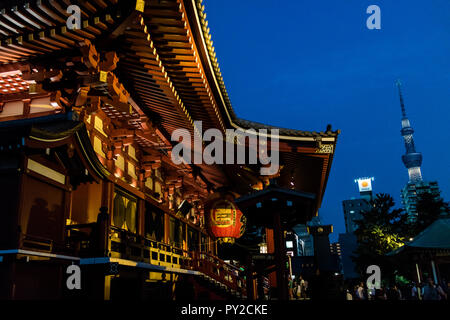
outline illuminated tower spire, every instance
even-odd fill
[[[411,182],[417,182],[422,181],[422,176],[420,167],[422,163],[422,153],[416,152],[413,137],[414,129],[410,126],[410,122],[406,115],[406,111],[405,109],[404,102],[401,90],[401,84],[399,80],[397,80],[396,84],[398,88],[399,94],[402,113],[402,126],[401,133],[404,139],[406,153],[402,156],[402,160],[405,166],[408,170],[409,180]]]

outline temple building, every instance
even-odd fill
[[[233,111],[220,70],[202,0],[101,0],[71,1],[53,0],[7,0],[0,3],[0,198],[2,205],[0,231],[0,297],[4,299],[54,299],[74,297],[88,299],[219,299],[239,298],[257,299],[271,291],[282,299],[286,298],[287,281],[285,236],[296,224],[305,224],[318,214],[330,172],[339,131],[333,131],[330,125],[320,132],[279,128],[241,119]],[[208,128],[224,135],[230,129],[240,133],[231,140],[218,141],[220,146],[230,145],[245,153],[244,161],[214,161],[174,161],[180,142],[186,147],[180,156],[185,160],[211,151],[210,145],[199,139]],[[69,271],[80,268],[81,286],[73,288],[67,284],[73,280]],[[279,164],[274,171],[268,170],[268,155],[278,155]],[[233,256],[228,249],[238,246],[239,242],[248,242],[241,255]],[[258,247],[262,237],[267,245],[262,257]],[[180,128],[185,135],[183,139],[173,139]],[[254,140],[261,142],[256,150]]]
[[[406,153],[402,156],[402,160],[405,166],[408,170],[408,181],[404,188],[402,189],[401,194],[402,203],[408,215],[408,220],[413,222],[417,215],[417,211],[416,207],[418,198],[421,194],[428,193],[437,198],[440,196],[440,190],[436,181],[424,181],[422,177],[421,167],[422,161],[422,154],[416,151],[413,136],[414,131],[407,116],[402,93],[400,80],[397,84],[399,95],[402,114],[402,126],[401,133],[404,139]]]

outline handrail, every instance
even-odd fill
[[[236,291],[240,291],[242,294],[245,290],[245,286],[240,275],[242,271],[239,268],[224,261],[218,257],[209,253],[192,251],[185,250],[166,243],[161,242],[134,234],[128,231],[113,226],[111,229],[116,230],[121,233],[129,235],[137,240],[136,246],[147,248],[149,247],[164,250],[166,254],[172,255],[178,251],[180,254],[180,264],[182,268],[199,271],[219,282]]]
[[[145,249],[155,253],[155,249],[164,256],[171,255],[170,261],[177,257],[177,265],[184,269],[198,271],[231,289],[244,295],[246,288],[243,278],[241,275],[243,271],[238,267],[228,263],[211,253],[185,250],[166,243],[138,235],[127,230],[122,229],[115,226],[110,226],[109,233],[117,233],[121,243],[125,243],[127,250],[126,255],[130,255],[130,259],[147,259],[144,254]],[[77,229],[94,228],[97,223],[90,223],[88,224],[70,225],[66,226],[67,230]],[[86,254],[93,254],[89,244],[92,239],[87,236],[85,240],[75,238],[75,242],[80,250],[82,241],[88,241]],[[129,248],[136,248],[137,255],[133,255]],[[156,260],[162,263],[167,263],[161,259],[159,254]]]
[[[219,282],[236,291],[240,291],[243,295],[245,292],[245,285],[243,282],[239,272],[236,267],[229,264],[217,257],[209,254],[199,253],[196,252],[194,255],[194,264],[198,271],[199,271]]]
[[[20,240],[19,248],[28,248],[33,249],[38,251],[56,253],[72,253],[63,241],[56,241],[56,240],[40,236],[35,236],[35,235],[20,233]]]
[[[65,228],[71,230],[69,229],[82,228],[86,228],[93,227],[98,223],[94,222],[93,223],[77,224],[66,225]]]
[[[208,256],[218,261],[222,264],[224,264],[229,268],[237,270],[235,271],[241,272],[241,270],[236,266],[228,263],[218,257],[213,255],[209,253],[204,253]]]

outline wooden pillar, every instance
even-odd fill
[[[108,208],[103,206],[100,208],[100,212],[97,217],[97,222],[96,229],[98,230],[97,237],[97,246],[96,250],[98,254],[102,257],[107,257],[109,253],[109,240],[110,220],[110,216],[108,213]]]
[[[250,300],[254,300],[254,293],[253,274],[253,266],[251,254],[249,253],[247,256],[246,276],[246,283],[247,299]]]
[[[438,280],[436,269],[435,261],[433,260],[431,260],[431,265],[433,276],[433,277],[435,284],[438,284],[439,283]]]
[[[138,202],[138,211],[137,209],[138,215],[138,227],[137,229],[140,236],[144,237],[146,236],[145,231],[145,217],[146,203],[144,199],[139,199]]]
[[[286,268],[285,259],[286,261],[285,246],[283,236],[283,231],[281,227],[281,223],[280,212],[275,209],[273,213],[274,224],[274,228],[273,230],[274,234],[275,256],[276,269],[277,285],[278,296],[279,300],[288,300],[288,292],[286,274]]]
[[[164,213],[164,238],[163,242],[167,244],[171,241],[169,241],[170,235],[170,216],[166,213]]]
[[[417,276],[417,283],[419,284],[421,283],[421,279],[419,266],[418,262],[415,264]]]
[[[198,251],[199,253],[203,253],[202,246],[202,237],[203,235],[201,231],[198,231],[198,236],[199,234],[198,240],[198,244],[197,242],[198,247]]]
[[[110,300],[111,298],[111,278],[114,276],[110,275],[106,275],[105,277],[104,284],[104,300]]]
[[[257,275],[257,290],[256,288],[257,295],[257,299],[260,300],[264,300],[264,273],[260,270]]]
[[[421,286],[420,288],[421,278],[420,271],[418,262],[416,262],[415,267],[416,267],[417,277],[417,291],[418,299],[421,300],[422,300],[421,293]]]
[[[111,181],[104,180],[102,183],[102,196],[101,205],[108,208],[111,213],[112,208],[114,189],[114,185]]]
[[[82,287],[86,294],[89,300],[107,300],[111,299],[111,280],[112,276],[105,275],[105,268],[108,266],[99,264],[100,265],[89,265],[82,267],[81,271],[83,282]]]
[[[23,104],[23,114],[25,118],[28,118],[30,114],[30,107],[31,99],[24,99],[22,100]]]
[[[184,235],[183,246],[183,250],[188,251],[189,251],[188,241],[188,237],[189,229],[187,223],[184,223],[183,221],[183,227],[185,231],[184,233],[185,237]],[[183,254],[184,256],[184,253]]]
[[[0,287],[0,300],[14,300],[15,296],[15,276],[16,278],[15,270],[16,264],[14,255],[3,255],[3,260],[0,264],[0,283],[2,284]]]

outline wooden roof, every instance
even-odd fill
[[[112,72],[130,93],[129,102],[133,107],[134,112],[128,114],[127,123],[141,132],[146,132],[142,127],[156,126],[161,134],[161,139],[167,143],[173,130],[186,127],[193,135],[200,134],[193,121],[202,120],[204,129],[217,128],[224,132],[227,128],[242,129],[275,129],[273,127],[239,119],[232,108],[223,80],[207,23],[205,9],[200,0],[150,0],[144,1],[92,0],[83,1],[51,0],[8,1],[0,3],[0,64],[0,72],[19,70],[23,64],[51,66],[56,60],[63,62],[65,57],[73,57],[87,38],[101,53],[115,51],[118,57],[117,66]],[[320,205],[329,173],[339,131],[326,130],[315,132],[280,128],[280,156],[282,168],[279,183],[300,190],[317,194],[317,209]],[[258,171],[240,166],[199,165],[200,172],[213,188],[234,187],[241,193],[251,190],[251,184],[264,179],[258,176]],[[81,8],[82,18],[81,29],[69,30],[66,25],[67,14],[66,9],[69,4],[76,4]],[[148,148],[152,145],[144,133],[135,138],[142,146]],[[121,110],[103,110],[112,117],[120,116]],[[24,83],[16,79],[13,88],[19,89]]]

